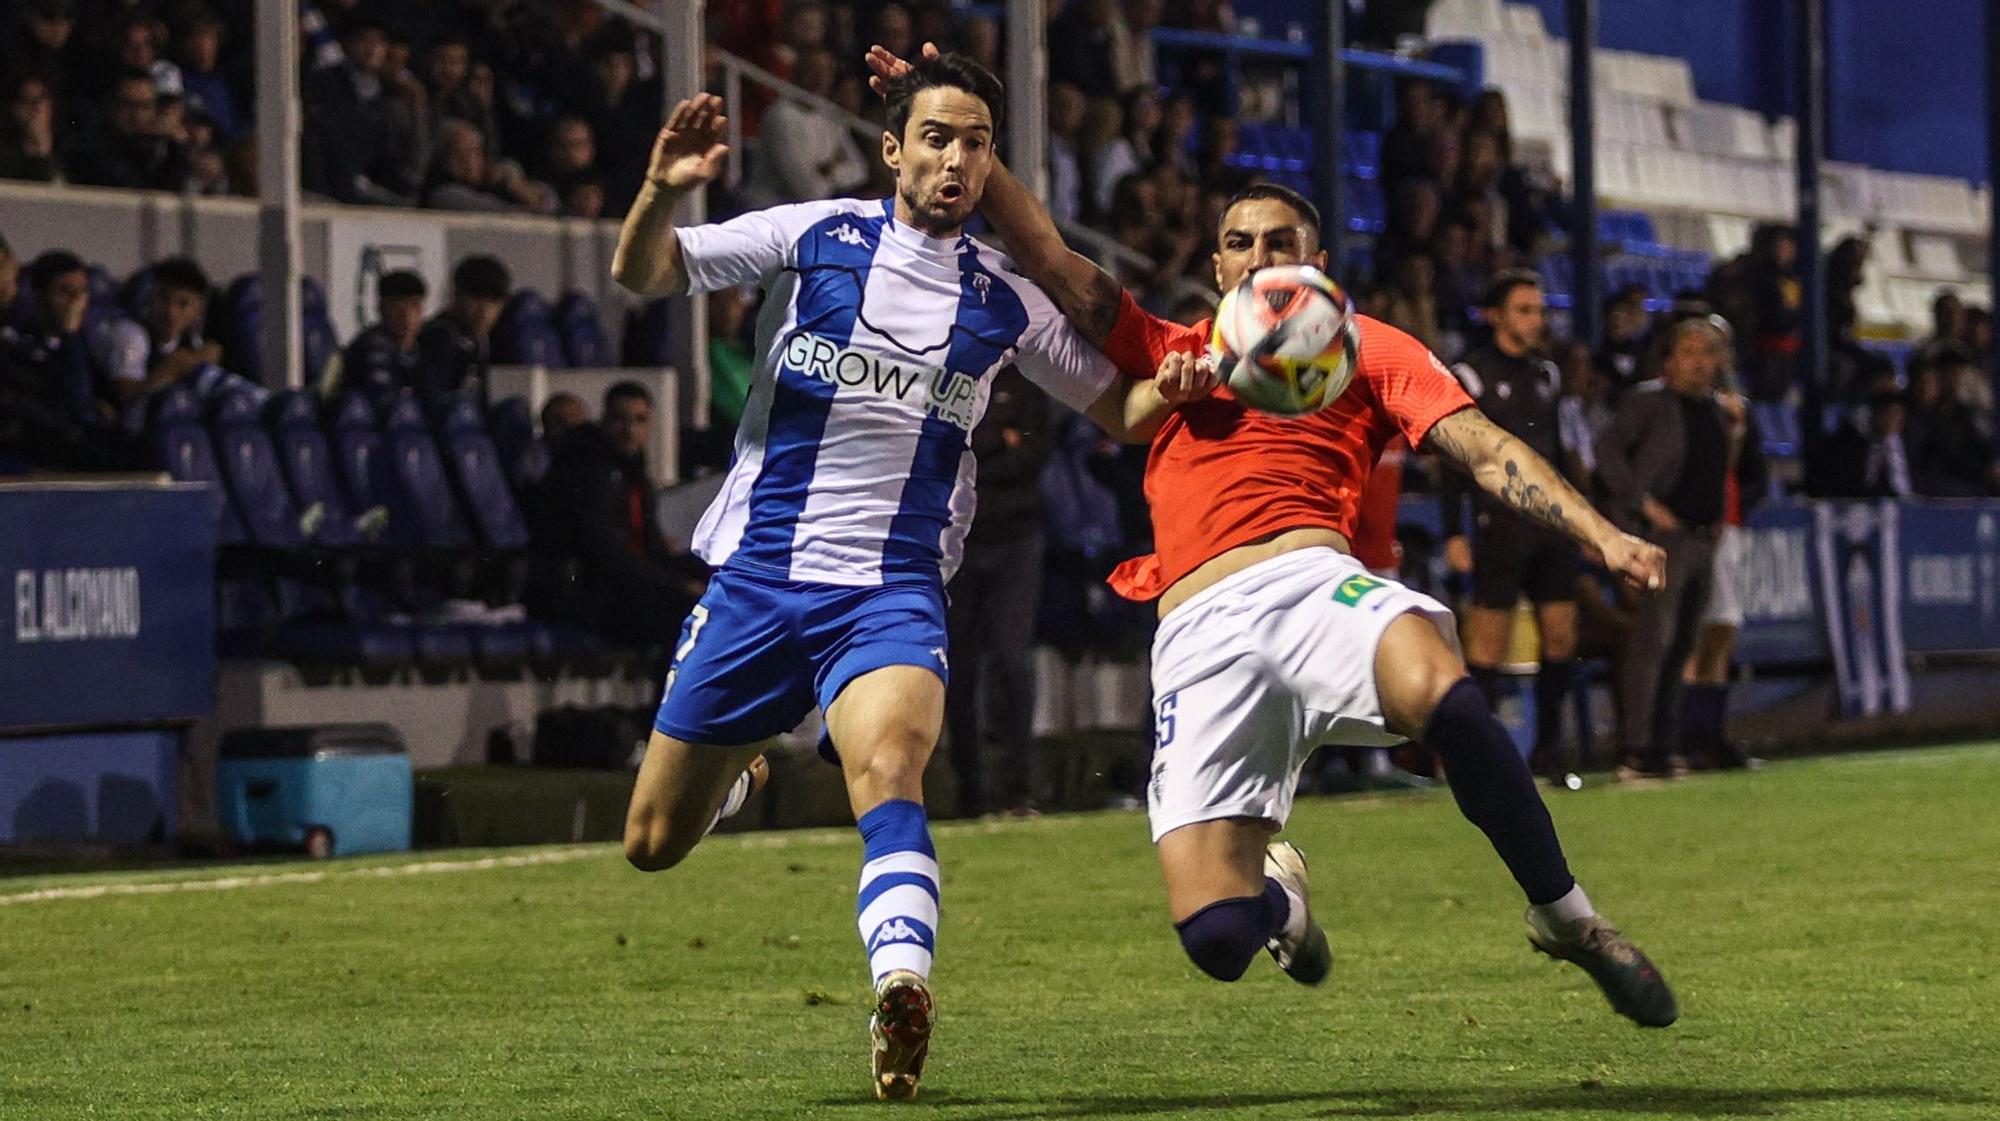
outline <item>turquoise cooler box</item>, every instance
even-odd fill
[[[334,725],[292,728],[240,729],[223,736],[218,767],[218,815],[229,838],[242,848],[301,848],[316,859],[410,849],[413,781],[407,752],[396,730],[383,725]]]

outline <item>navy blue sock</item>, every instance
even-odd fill
[[[1681,740],[1684,752],[1689,754],[1714,750],[1723,740],[1727,701],[1727,685],[1696,684],[1683,686],[1682,697]]]
[[[1464,816],[1484,832],[1533,905],[1559,900],[1575,886],[1551,820],[1528,767],[1503,726],[1494,718],[1474,680],[1467,678],[1454,685],[1432,711],[1425,730],[1424,742],[1440,755],[1453,794]]]
[[[1489,710],[1496,708],[1500,693],[1500,673],[1496,667],[1469,666],[1468,670],[1470,677],[1482,695]]]
[[[1202,971],[1219,980],[1232,982],[1240,978],[1256,955],[1283,927],[1290,913],[1290,898],[1276,881],[1268,877],[1260,896],[1223,899],[1210,904],[1175,925],[1188,956]]]
[[[1565,704],[1572,690],[1575,674],[1575,662],[1571,660],[1545,660],[1540,665],[1534,688],[1537,750],[1556,750],[1561,748]]]

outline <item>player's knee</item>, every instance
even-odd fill
[[[1242,976],[1267,939],[1258,926],[1259,901],[1253,898],[1221,900],[1210,904],[1175,926],[1184,949],[1191,961],[1206,974],[1221,981],[1233,982]]]
[[[680,842],[662,822],[636,817],[627,821],[624,837],[625,854],[629,863],[638,870],[648,872],[664,871],[680,863],[692,849],[692,843]]]
[[[1468,673],[1464,662],[1447,646],[1430,620],[1407,614],[1390,626],[1377,657],[1377,684],[1384,715],[1392,731],[1408,737],[1419,738],[1438,704]]]
[[[860,785],[884,797],[906,797],[921,791],[923,775],[932,745],[918,736],[890,734],[871,751],[866,759],[850,776],[850,785]]]

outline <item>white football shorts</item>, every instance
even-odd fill
[[[1747,543],[1744,530],[1736,526],[1723,526],[1713,555],[1712,584],[1710,595],[1701,621],[1702,625],[1723,625],[1741,628],[1744,620],[1742,584],[1745,578]]]
[[[1459,646],[1451,613],[1441,602],[1369,572],[1357,559],[1330,548],[1308,548],[1284,554],[1233,574],[1179,606],[1159,624],[1151,653],[1156,742],[1147,799],[1153,840],[1181,826],[1220,818],[1253,817],[1284,824],[1293,806],[1300,768],[1312,750],[1322,744],[1383,747],[1403,740],[1386,729],[1376,688],[1375,656],[1383,631],[1403,613],[1418,612],[1431,621],[1455,652]]]

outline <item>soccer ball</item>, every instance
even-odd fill
[[[1358,363],[1358,334],[1351,302],[1330,278],[1312,266],[1276,266],[1256,271],[1223,296],[1215,316],[1209,346],[1211,361],[1234,395],[1247,405],[1271,413],[1292,416],[1314,413],[1339,397],[1351,383]]]

